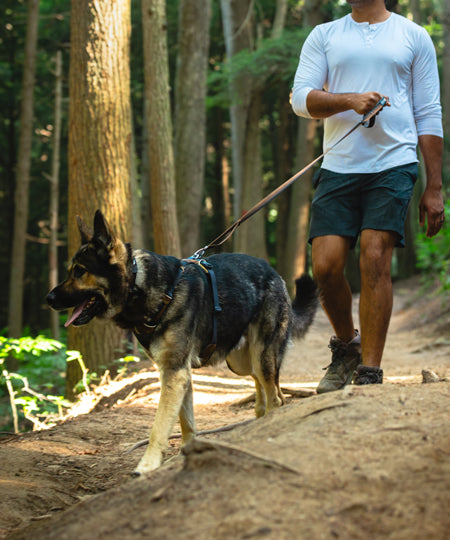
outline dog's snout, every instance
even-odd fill
[[[55,298],[56,296],[54,290],[51,290],[47,295],[46,299],[49,306],[53,307],[53,306],[55,302]]]

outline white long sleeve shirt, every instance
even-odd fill
[[[296,114],[310,118],[306,103],[307,96],[312,89],[323,89],[331,93],[363,92],[376,91],[389,97],[391,107],[385,107],[376,118],[375,126],[371,128],[360,127],[324,157],[322,166],[336,173],[353,172],[358,173],[377,172],[393,167],[417,161],[417,150],[418,135],[425,134],[443,136],[438,74],[435,49],[426,29],[399,15],[392,13],[387,20],[377,24],[357,23],[350,14],[338,20],[316,26],[306,40],[302,49],[293,87],[292,106]],[[361,118],[354,110],[348,110],[325,119],[323,147],[325,151],[354,126]]]

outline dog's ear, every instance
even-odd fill
[[[114,247],[116,239],[115,236],[101,211],[97,210],[94,217],[94,238],[100,242],[108,251]]]
[[[82,245],[86,244],[91,241],[93,236],[93,232],[83,221],[79,215],[77,215],[76,218],[81,237],[81,243]]]

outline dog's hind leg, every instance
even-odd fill
[[[179,418],[181,427],[182,437],[182,444],[184,445],[191,441],[195,437],[196,433],[195,420],[194,416],[193,403],[193,392],[192,381],[190,377],[189,379],[188,386],[186,390],[180,411]]]
[[[264,416],[266,409],[266,395],[265,391],[263,387],[260,383],[258,378],[256,375],[252,375],[255,385],[255,413],[257,418]]]
[[[260,351],[258,347],[253,347],[251,352],[253,371],[252,375],[255,381],[256,397],[255,414],[259,417],[284,404],[284,399],[279,384],[278,370],[277,366],[276,357],[268,351]]]
[[[147,449],[144,455],[140,461],[135,471],[137,475],[149,472],[157,468],[161,465],[164,452],[168,445],[168,440],[181,409],[190,381],[190,367],[183,366],[177,369],[165,368],[160,369],[161,389],[161,393],[157,411],[151,432]]]

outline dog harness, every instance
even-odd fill
[[[159,324],[172,300],[175,289],[182,276],[184,271],[188,264],[196,264],[206,275],[210,285],[213,301],[212,337],[211,343],[202,350],[199,357],[206,360],[209,360],[217,346],[217,316],[222,310],[220,304],[216,277],[211,264],[204,259],[196,259],[191,257],[186,259],[182,259],[179,270],[174,282],[167,292],[163,295],[161,307],[155,316],[147,319],[140,325],[134,327],[133,331],[140,344],[146,348],[149,348],[150,339]],[[135,258],[133,256],[132,263],[133,282],[135,281],[138,268]]]

